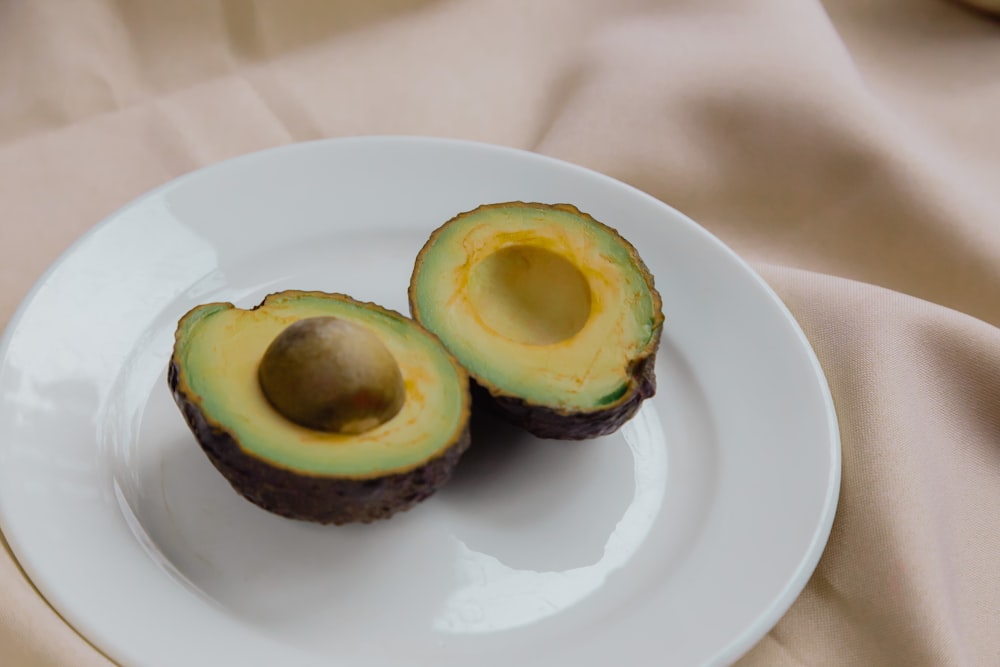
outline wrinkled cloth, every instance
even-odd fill
[[[6,323],[35,280],[73,240],[134,197],[176,176],[229,157],[290,142],[348,135],[415,134],[471,139],[527,149],[584,165],[636,186],[688,214],[749,260],[788,305],[818,354],[837,407],[843,446],[843,477],[839,508],[826,551],[805,590],[773,630],[738,662],[741,667],[885,665],[980,667],[1000,664],[1000,61],[1000,21],[946,0],[444,0],[132,1],[13,1],[0,3],[0,323]],[[111,664],[46,605],[6,549],[0,553],[0,665],[97,667]]]

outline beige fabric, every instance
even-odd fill
[[[472,0],[78,1],[0,2],[0,323],[4,323],[40,273],[80,234],[130,199],[174,176],[233,155],[298,140],[358,134],[415,133],[475,139],[535,150],[592,167],[639,187],[688,213],[753,262],[796,314],[824,365],[840,415],[844,458],[841,504],[828,548],[808,588],[777,627],[739,663],[742,667],[835,665],[1000,666],[1000,204],[1000,22],[941,0]],[[36,666],[109,664],[45,605],[7,552],[0,553],[0,665]]]

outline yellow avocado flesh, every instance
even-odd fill
[[[410,470],[450,447],[456,437],[467,401],[466,379],[449,355],[431,335],[398,314],[312,293],[285,293],[279,298],[270,298],[256,310],[241,310],[229,304],[210,304],[195,310],[182,322],[177,335],[178,345],[175,356],[180,372],[179,388],[193,398],[210,420],[232,433],[243,450],[273,465],[307,474],[363,478]],[[395,357],[403,377],[406,398],[400,411],[387,422],[360,434],[329,433],[300,426],[281,416],[268,402],[258,382],[258,366],[269,344],[290,324],[300,319],[332,315],[367,327]]]
[[[531,205],[486,206],[453,219],[438,231],[422,254],[413,282],[411,297],[422,323],[437,335],[474,377],[505,393],[536,403],[566,410],[588,409],[611,404],[629,390],[629,364],[644,355],[662,321],[659,299],[651,290],[643,267],[634,250],[612,230],[569,207],[535,207]]]

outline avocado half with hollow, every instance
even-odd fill
[[[584,439],[614,432],[636,413],[642,401],[655,393],[655,359],[663,324],[662,305],[651,275],[634,247],[613,229],[572,206],[515,202],[486,205],[458,215],[434,231],[417,257],[409,286],[411,315],[440,338],[474,379],[474,400],[486,402],[508,420],[543,438]]]
[[[389,517],[426,499],[446,482],[469,442],[469,378],[464,370],[434,336],[412,320],[389,310],[342,295],[317,292],[286,291],[268,296],[260,305],[248,311],[227,303],[211,303],[194,308],[179,321],[167,379],[177,405],[208,458],[238,492],[262,508],[287,517],[323,523],[369,522]],[[359,413],[359,419],[309,422],[325,416],[319,404],[339,401]],[[293,402],[318,403],[291,419],[267,396],[267,388]],[[374,370],[349,365],[368,358],[381,359]],[[348,352],[340,362],[333,352],[346,346]],[[348,364],[347,370],[336,371],[336,363]],[[298,394],[288,387],[300,384]]]

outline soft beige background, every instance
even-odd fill
[[[1000,23],[942,0],[307,0],[272,1],[0,0],[0,324],[5,323],[37,277],[75,238],[127,201],[166,180],[223,158],[292,141],[357,134],[412,133],[475,139],[535,150],[597,169],[644,189],[691,215],[752,261],[790,306],[820,355],[840,414],[845,456],[841,505],[828,548],[810,585],[778,626],[740,662],[741,667],[835,665],[1000,666],[1000,180]],[[37,596],[7,551],[0,551],[0,665],[108,665]]]

